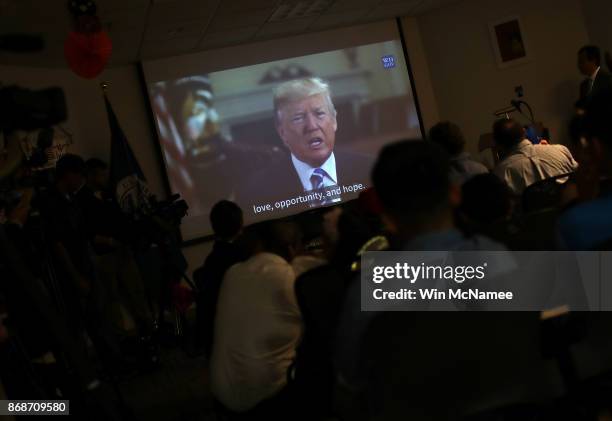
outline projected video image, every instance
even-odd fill
[[[149,88],[171,187],[186,199],[190,207],[190,216],[185,223],[189,224],[205,218],[213,204],[222,199],[234,200],[243,208],[246,223],[296,213],[306,209],[328,205],[354,198],[370,184],[369,174],[378,152],[383,145],[396,140],[421,137],[419,122],[400,41],[383,42],[210,73],[204,73],[151,84]]]

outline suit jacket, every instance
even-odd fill
[[[272,163],[266,168],[256,173],[246,182],[238,193],[237,201],[247,213],[253,212],[253,206],[270,204],[275,211],[274,205],[278,201],[294,198],[304,194],[304,189],[289,154],[277,162]],[[336,162],[336,173],[338,185],[346,186],[360,183],[365,186],[369,185],[370,172],[375,158],[359,154],[335,150],[334,154]],[[308,209],[309,205],[305,203],[292,206],[291,209],[300,210]],[[341,195],[343,201],[346,194]]]
[[[207,356],[211,355],[213,337],[214,321],[217,305],[217,301],[223,278],[227,270],[233,265],[246,259],[247,255],[239,246],[233,243],[218,240],[213,243],[213,248],[202,266],[194,271],[193,278],[198,288],[197,307],[197,313],[198,345],[202,346]]]
[[[590,98],[602,92],[608,91],[612,91],[612,75],[601,67],[594,81],[591,90],[590,87],[590,78],[584,79],[580,86],[580,98],[576,104],[578,108],[584,108],[587,104]]]

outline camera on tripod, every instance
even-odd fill
[[[46,150],[50,147],[53,140],[53,126],[66,120],[67,116],[67,108],[63,89],[55,87],[39,90],[32,90],[16,86],[3,86],[0,80],[0,136],[4,139],[0,144],[0,183],[10,174],[9,168],[14,170],[23,160],[23,154],[18,145],[9,145],[8,142],[16,142],[11,138],[11,134],[19,130],[26,131],[41,130],[29,156],[25,160],[27,165],[31,167],[42,167],[47,161]],[[40,51],[44,48],[44,42],[41,36],[22,34],[2,34],[0,38],[0,51],[7,51],[15,53],[24,53]]]

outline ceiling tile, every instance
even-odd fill
[[[266,22],[273,12],[273,9],[256,9],[249,13],[239,12],[232,14],[227,13],[215,15],[207,32],[218,32],[233,28],[237,28],[260,25]]]
[[[138,31],[131,31],[127,32],[117,32],[111,33],[111,37],[113,44],[113,49],[110,61],[110,65],[121,64],[125,64],[135,62],[138,60],[139,50],[142,36],[142,32]]]
[[[232,45],[243,43],[253,38],[260,27],[260,25],[253,26],[227,31],[206,34],[197,48],[202,50],[217,47]]]
[[[256,34],[256,38],[266,38],[289,34],[293,34],[303,32],[315,21],[316,17],[311,17],[307,18],[297,19],[285,21],[271,22],[264,25],[260,31]]]
[[[148,26],[145,32],[145,41],[156,41],[176,38],[193,37],[201,37],[204,33],[208,24],[208,20],[197,20],[199,21],[183,22],[176,22],[162,23]]]
[[[334,14],[340,12],[356,10],[368,8],[372,8],[378,4],[379,4],[381,0],[338,0],[324,13]]]
[[[231,12],[243,13],[255,10],[262,9],[271,9],[275,7],[279,2],[279,0],[222,0],[219,6],[218,13],[222,14],[228,12],[233,13]]]
[[[174,0],[166,2],[154,2],[149,15],[149,24],[156,24],[172,22],[178,22],[194,20],[199,20],[209,18],[215,13],[221,0]]]
[[[396,3],[382,4],[378,6],[370,12],[368,17],[374,19],[380,19],[396,17],[407,16],[412,15],[415,8],[422,0],[408,0],[400,3]]]
[[[194,51],[199,41],[199,37],[185,37],[181,38],[177,38],[168,40],[144,42],[139,55],[143,58],[153,58],[167,56],[178,55],[193,51]]]
[[[450,4],[457,3],[464,0],[424,0],[421,4],[417,6],[413,12],[414,15],[422,14]]]
[[[138,30],[143,31],[146,25],[147,8],[143,8],[139,9],[128,10],[109,12],[103,12],[99,14],[103,27],[111,32],[122,32]]]
[[[320,16],[308,30],[315,30],[324,29],[348,25],[352,23],[361,22],[363,18],[367,15],[369,9],[359,9],[357,10],[347,11],[343,13],[328,14]]]
[[[150,5],[150,0],[97,0],[96,3],[98,7],[98,14],[106,13],[111,12],[131,10],[140,9],[147,9]]]
[[[63,0],[47,0],[43,1],[35,0],[17,0],[18,15],[29,22],[53,22],[57,23],[61,22],[70,25],[72,21],[72,19],[67,7],[67,2]]]

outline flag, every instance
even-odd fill
[[[116,116],[106,95],[104,97],[111,134],[111,147],[110,170],[111,186],[113,189],[118,203],[123,212],[127,213],[135,217],[148,213],[151,207],[151,194],[140,166],[119,124]]]

